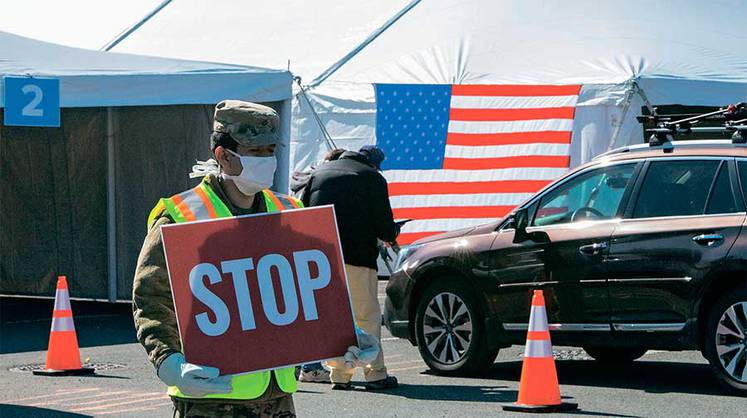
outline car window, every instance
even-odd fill
[[[610,219],[616,216],[625,190],[628,186],[635,167],[635,163],[601,168],[580,175],[562,184],[545,195],[541,200],[536,212],[533,223],[534,226],[540,226],[573,222],[584,220]]]
[[[738,212],[737,206],[732,187],[727,164],[722,164],[721,168],[712,189],[706,209],[706,214],[711,214],[734,213]]]
[[[738,164],[738,169],[740,180],[743,195],[747,198],[747,161],[739,161]]]
[[[705,205],[716,171],[720,164],[720,160],[693,160],[673,161],[652,161],[647,171],[633,213],[633,218],[646,218],[655,217],[700,215],[704,213]]]

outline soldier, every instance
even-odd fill
[[[157,370],[158,377],[169,386],[168,392],[174,403],[174,417],[295,417],[295,412],[291,394],[296,391],[294,367],[250,374],[219,376],[219,369],[187,363],[182,353],[160,230],[161,226],[170,223],[284,210],[303,206],[297,199],[270,191],[276,167],[275,148],[279,142],[279,116],[271,108],[257,104],[227,99],[216,106],[211,146],[215,159],[195,166],[194,172],[206,175],[197,187],[166,199],[161,199],[148,218],[148,231],[137,264],[133,286],[133,307],[137,336]],[[372,353],[378,354],[378,345],[367,336],[359,337],[363,352],[357,347],[350,347],[345,359],[355,362],[364,357],[373,358]]]

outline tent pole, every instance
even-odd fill
[[[290,155],[290,147],[292,110],[291,101],[293,99],[287,99],[282,102],[280,114],[280,128],[281,140],[283,145],[280,149],[281,153],[278,159],[278,175],[276,189],[277,190],[282,193],[288,193],[289,189]]]
[[[107,131],[106,135],[107,139],[107,242],[108,264],[108,301],[114,303],[117,298],[117,259],[116,236],[115,180],[115,164],[114,141],[114,132],[113,109],[107,106]]]
[[[306,89],[301,83],[300,77],[294,77],[294,81],[298,84],[300,90],[299,93],[304,99],[308,106],[316,122],[323,134],[328,151],[338,148],[331,137],[324,124],[307,95],[306,94]]]
[[[623,100],[623,109],[620,118],[618,122],[614,128],[608,148],[608,151],[615,149],[619,134],[625,121],[631,105],[633,97],[639,89],[639,88],[635,80],[630,80],[626,82],[627,86],[625,94]]]
[[[154,16],[158,13],[169,4],[173,0],[165,0],[156,7],[156,8],[141,19],[133,25],[127,28],[119,34],[113,39],[99,49],[99,50],[104,51],[109,51],[122,41],[129,36],[143,25]]]
[[[368,36],[362,43],[357,46],[315,78],[307,87],[314,87],[318,86],[343,66],[347,62],[349,61],[390,27],[417,5],[422,0],[413,0],[387,21]]]

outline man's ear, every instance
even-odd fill
[[[215,147],[214,154],[215,159],[222,167],[226,167],[230,164],[229,159],[229,153],[221,146]]]

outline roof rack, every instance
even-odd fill
[[[747,144],[747,103],[737,103],[720,109],[716,111],[698,115],[657,115],[655,107],[652,115],[636,116],[639,123],[652,122],[657,123],[657,128],[645,130],[652,133],[648,143],[621,147],[596,156],[592,160],[597,160],[612,155],[623,153],[644,151],[654,147],[660,147],[666,153],[674,151],[675,146],[679,148],[700,147],[706,146],[711,147],[730,147]],[[702,133],[715,133],[724,135],[724,139],[672,141],[675,134],[686,134],[695,132]],[[717,121],[722,122],[723,126],[700,127],[696,125],[704,121]]]
[[[696,132],[703,133],[720,133],[731,137],[732,143],[742,144],[747,142],[747,104],[743,103],[733,104],[715,111],[699,115],[691,116],[680,119],[681,115],[659,115],[654,111],[652,115],[638,116],[637,120],[641,123],[652,122],[658,127],[645,130],[652,133],[649,139],[649,146],[656,146],[665,145],[665,151],[672,149],[665,144],[671,143],[675,134],[687,134]],[[716,121],[723,122],[723,126],[707,127],[701,127],[695,126],[705,121]]]

